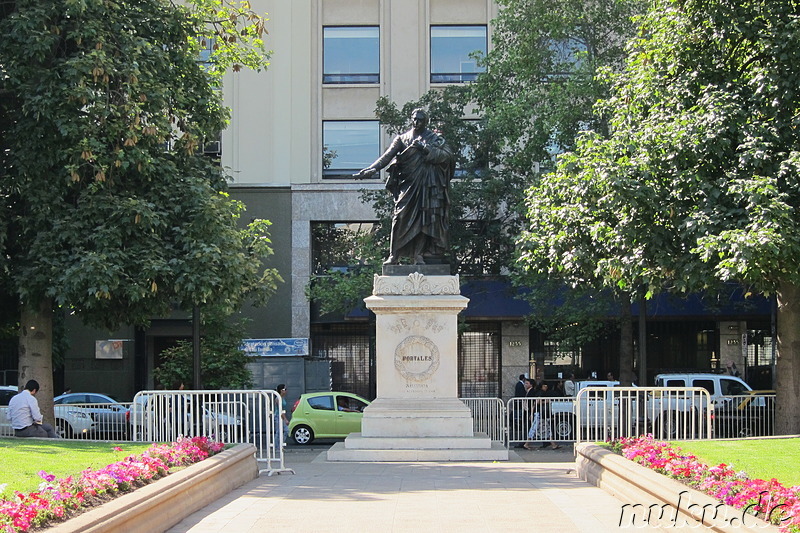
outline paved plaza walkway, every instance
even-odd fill
[[[172,533],[209,533],[213,532],[260,533],[282,531],[293,532],[392,533],[417,532],[449,533],[494,532],[575,532],[598,533],[618,530],[622,502],[577,478],[574,469],[572,445],[559,450],[511,450],[511,461],[495,463],[358,463],[328,462],[324,450],[288,450],[284,464],[296,472],[270,476],[264,474],[192,515],[168,531]]]

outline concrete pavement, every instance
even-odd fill
[[[286,529],[292,532],[358,533],[363,532],[407,532],[464,533],[473,531],[507,533],[515,531],[599,533],[618,530],[622,502],[577,478],[574,471],[572,445],[566,445],[560,450],[512,450],[509,462],[431,463],[363,463],[327,462],[325,450],[288,449],[284,464],[296,472],[269,477],[265,474],[190,516],[168,531],[172,533],[250,532],[261,533]]]

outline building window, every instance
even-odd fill
[[[203,37],[199,39],[199,51],[198,62],[202,65],[204,69],[209,69],[213,62],[212,58],[216,45],[216,39],[211,37]]]
[[[501,397],[500,376],[500,325],[496,323],[469,323],[465,331],[461,332],[458,339],[459,345],[459,397],[464,398],[497,398]]]
[[[311,304],[311,322],[327,322],[345,320],[369,320],[369,313],[364,304],[362,295],[341,293],[341,288],[338,284],[343,278],[365,276],[372,280],[374,268],[368,261],[373,249],[388,249],[388,228],[381,232],[381,226],[374,222],[321,222],[311,222],[311,277],[308,288]],[[333,299],[329,297],[330,293],[337,294]]]
[[[380,140],[379,121],[323,121],[323,178],[350,178],[355,173],[373,163],[380,156]],[[377,173],[374,179],[379,179]]]
[[[470,176],[480,178],[485,176],[488,169],[488,156],[486,143],[483,139],[482,130],[482,121],[475,119],[464,119],[463,124],[460,149],[456,154],[456,166],[454,176],[456,178],[465,178]],[[453,143],[448,140],[448,142],[453,148]]]
[[[560,79],[565,79],[578,74],[586,68],[588,53],[588,46],[583,42],[574,38],[566,38],[558,40],[549,40],[547,46],[550,52],[550,74],[546,77],[550,81],[557,81]]]
[[[431,83],[458,83],[476,80],[478,73],[484,71],[483,67],[478,66],[473,56],[476,52],[485,55],[487,50],[487,26],[431,26],[430,50],[431,66]]]
[[[323,84],[351,84],[378,83],[380,70],[379,49],[379,27],[374,26],[352,27],[323,27]]]
[[[329,323],[325,324],[311,324],[311,333],[312,359],[327,362],[329,366],[328,377],[332,390],[352,392],[368,399],[374,399],[376,395],[375,375],[375,335],[373,327],[368,323]]]
[[[496,276],[501,274],[512,251],[505,242],[505,232],[502,218],[489,218],[488,213],[484,213],[485,219],[477,220],[470,220],[462,219],[450,226],[450,235],[451,241],[470,242],[469,246],[460,247],[454,250],[456,262],[459,267],[459,271],[462,276]]]
[[[374,222],[312,222],[311,231],[312,273],[317,276],[324,276],[333,271],[343,272],[364,265],[364,258],[359,255],[364,247],[364,242],[375,242],[378,225]]]

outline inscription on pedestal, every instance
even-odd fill
[[[404,332],[409,332],[422,329],[426,330],[430,330],[436,333],[440,332],[446,327],[434,318],[428,318],[423,320],[415,319],[399,318],[388,326],[391,331],[397,334]]]
[[[423,382],[428,381],[438,368],[440,363],[439,349],[433,341],[426,337],[417,335],[413,335],[405,338],[396,348],[394,361],[396,370],[407,380],[417,382]]]

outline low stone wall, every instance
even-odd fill
[[[241,444],[117,498],[48,529],[48,533],[102,533],[106,532],[147,533],[163,531],[173,526],[191,514],[240,486],[258,477],[259,472],[255,456],[256,448],[250,444]]]
[[[749,530],[778,533],[779,528],[733,507],[720,503],[714,499],[675,480],[633,462],[603,447],[589,443],[576,444],[576,464],[578,477],[602,489],[624,502],[620,510],[620,528],[653,526],[658,527],[679,528],[704,527],[711,531],[728,533]]]

